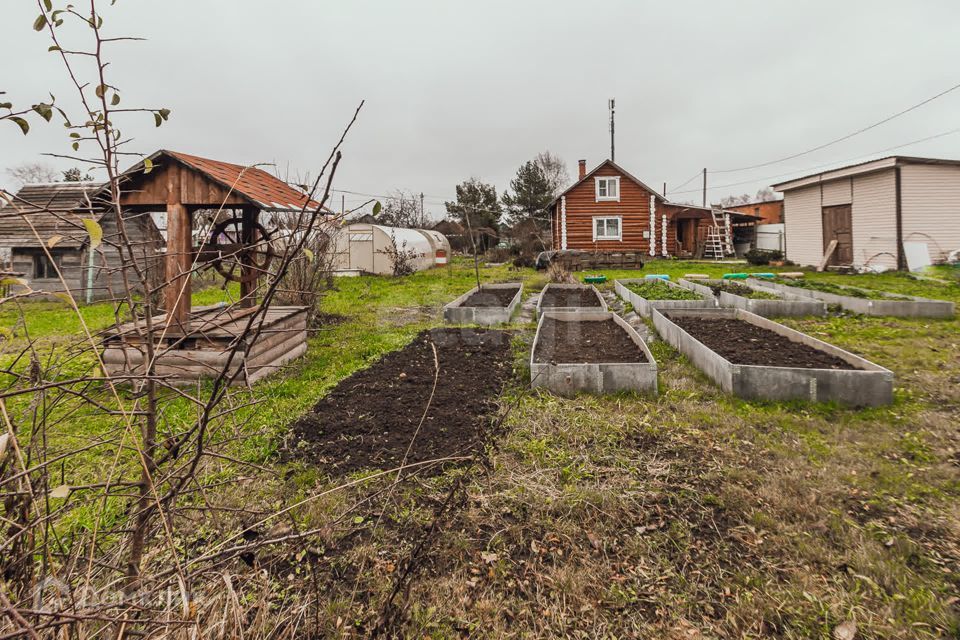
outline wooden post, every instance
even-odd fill
[[[182,203],[167,204],[167,247],[165,259],[166,283],[164,289],[164,299],[167,316],[167,332],[187,333],[189,329],[189,317],[191,306],[191,281],[190,276],[192,264],[192,225],[191,214]]]
[[[241,242],[244,246],[238,257],[241,263],[240,273],[241,277],[240,292],[241,299],[240,303],[242,307],[253,307],[256,303],[255,293],[258,275],[254,267],[250,266],[253,261],[253,246],[258,240],[254,225],[257,221],[258,215],[258,209],[246,206],[242,210]]]

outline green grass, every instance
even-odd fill
[[[957,409],[960,405],[960,321],[918,320],[838,315],[822,318],[791,318],[784,323],[893,369],[897,385],[893,406],[862,410],[827,404],[751,402],[724,395],[685,359],[660,340],[651,345],[660,373],[660,395],[559,398],[547,393],[525,393],[523,379],[504,398],[517,405],[484,470],[468,477],[467,500],[434,542],[428,567],[411,585],[412,614],[402,635],[448,638],[471,628],[486,636],[689,637],[735,637],[827,638],[840,621],[855,619],[861,637],[956,637],[960,630],[960,612],[950,600],[960,587],[960,554],[955,543],[960,526],[960,472],[956,450]],[[471,265],[457,260],[452,266],[398,279],[386,277],[340,278],[322,302],[323,311],[347,318],[312,335],[306,357],[233,399],[239,408],[211,437],[226,453],[270,471],[220,464],[205,468],[206,477],[231,483],[206,497],[245,509],[273,510],[337,485],[322,466],[279,462],[276,455],[289,424],[318,401],[337,382],[441,322],[441,306],[476,285]],[[362,623],[374,617],[412,538],[427,527],[450,477],[404,483],[389,501],[380,497],[384,481],[330,496],[292,512],[298,526],[327,531],[311,544],[328,549],[318,573],[330,581],[318,592],[285,580],[268,596],[276,607],[288,597],[320,598],[325,635],[343,634],[335,618]],[[55,451],[101,437],[110,441],[68,461],[55,475],[71,485],[101,480],[117,452],[118,419],[87,407],[76,414],[63,407],[46,435]],[[60,303],[25,303],[26,325],[9,309],[0,310],[3,326],[40,338],[40,360],[66,360],[80,325]],[[946,266],[929,272],[943,283],[895,273],[854,275],[808,272],[807,279],[960,302],[954,270]],[[693,272],[717,278],[729,271],[778,271],[767,267],[656,261],[642,271],[607,270],[608,282],[654,272],[678,278]],[[219,539],[246,526],[237,518],[198,512],[183,537]],[[164,435],[189,426],[197,413],[188,402],[171,396],[161,406]],[[544,274],[483,266],[482,282],[524,281],[525,296],[544,286]],[[65,541],[92,527],[96,505],[79,504],[56,526]],[[30,429],[34,398],[24,397],[6,402],[14,424]],[[92,328],[107,327],[115,311],[103,304],[81,308]],[[529,350],[530,326],[519,325],[514,344],[520,376]],[[212,288],[195,294],[194,304],[210,304],[233,294]],[[126,504],[110,502],[108,522],[120,522]],[[91,364],[79,358],[64,369],[74,373]],[[334,575],[358,576],[340,583]],[[133,465],[125,451],[120,464]]]
[[[624,285],[630,290],[638,295],[642,298],[649,300],[700,300],[701,296],[695,292],[688,289],[670,286],[658,279],[651,279],[640,282],[629,283]]]
[[[803,278],[791,278],[789,279],[780,279],[781,282],[790,286],[824,292],[844,296],[849,296],[866,299],[880,300],[889,299],[908,299],[894,294],[886,294],[880,291],[855,287],[839,285],[833,282],[807,280]]]

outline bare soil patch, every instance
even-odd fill
[[[592,288],[585,287],[581,288],[555,288],[551,287],[543,295],[541,307],[601,307],[600,300]]]
[[[772,331],[735,319],[709,319],[690,317],[676,317],[671,320],[705,345],[734,364],[827,369],[855,370],[856,368],[839,358],[800,343],[794,342]]]
[[[409,447],[408,463],[467,454],[480,443],[485,426],[497,409],[496,399],[513,370],[509,332],[477,329],[435,329],[423,332],[407,347],[388,354],[368,368],[357,372],[341,382],[307,414],[294,423],[292,444],[288,450],[288,457],[306,459],[326,466],[335,473],[346,473],[362,469],[387,469],[400,465]],[[439,374],[433,399],[429,401],[436,373],[432,344],[436,346]]]
[[[547,317],[543,323],[535,357],[538,362],[569,363],[640,363],[648,361],[642,350],[614,320],[562,321]]]
[[[507,307],[512,301],[520,287],[519,286],[512,288],[494,288],[486,289],[482,288],[470,296],[461,306],[466,307]]]

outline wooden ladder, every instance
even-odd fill
[[[721,260],[729,253],[727,249],[729,242],[726,226],[722,211],[712,208],[711,213],[713,224],[707,230],[705,246],[703,256],[706,258],[712,258],[716,260]]]

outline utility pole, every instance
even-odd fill
[[[609,126],[610,134],[610,158],[611,162],[615,162],[615,99],[611,98],[608,103],[610,122]]]
[[[703,187],[702,206],[706,208],[707,200],[707,170],[705,167],[703,170]]]
[[[665,181],[663,184],[663,195],[665,199],[667,195],[667,184]]]
[[[420,223],[425,225],[426,221],[424,213],[424,195],[422,191],[420,194],[420,206],[421,210],[420,217]]]

